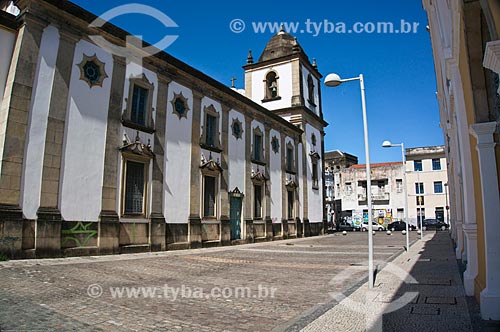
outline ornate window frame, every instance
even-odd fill
[[[220,153],[222,150],[220,142],[220,112],[217,111],[213,104],[204,107],[203,116],[202,134],[200,138],[200,146],[205,149],[216,152]],[[209,115],[215,118],[215,131],[214,144],[212,145],[207,144],[207,119]]]
[[[126,109],[122,118],[122,123],[124,126],[139,130],[145,132],[150,133],[154,133],[154,122],[152,116],[154,110],[152,106],[154,89],[154,84],[148,80],[144,73],[138,76],[129,78],[129,88],[128,97],[126,100]],[[134,90],[136,86],[144,89],[148,91],[148,99],[145,108],[145,125],[140,124],[136,123],[131,120],[132,109]]]
[[[183,96],[182,91],[178,94],[174,92],[174,96],[171,102],[173,110],[173,112],[172,113],[178,116],[179,120],[183,119],[181,118],[186,118],[187,120],[187,114],[190,109],[188,105],[188,100],[187,98]],[[184,106],[184,111],[185,112],[181,113],[177,110],[176,104],[179,99],[183,104]]]
[[[266,164],[265,159],[265,153],[264,155],[265,149],[264,145],[265,140],[265,136],[260,127],[258,126],[257,126],[253,128],[252,132],[251,159],[252,162],[257,164],[264,165]],[[257,153],[255,145],[255,140],[256,136],[260,136],[261,140],[260,148],[258,152],[259,153],[258,158],[255,157],[257,157],[256,153]]]
[[[201,214],[203,220],[217,220],[218,212],[219,208],[220,180],[220,176],[223,170],[219,164],[213,160],[209,160],[207,161],[202,161],[200,167],[202,179],[201,202]],[[205,185],[207,176],[214,178],[214,215],[205,215],[205,197],[206,185]]]
[[[105,63],[99,60],[95,52],[93,56],[89,56],[84,54],[81,62],[77,65],[80,70],[80,79],[88,84],[90,89],[95,86],[102,87],[104,79],[109,77],[105,70]],[[89,75],[87,64],[92,64],[97,67],[99,72],[99,76],[96,81],[92,80]]]
[[[149,181],[149,171],[150,161],[154,158],[154,154],[149,143],[146,145],[141,142],[138,133],[134,143],[129,143],[124,140],[124,144],[120,149],[122,156],[122,174],[121,183],[122,183],[120,200],[121,204],[120,214],[122,218],[147,218],[149,197],[148,193]],[[126,212],[126,198],[127,182],[128,162],[133,162],[143,164],[144,168],[144,178],[142,213],[134,213]]]
[[[252,171],[251,179],[252,181],[252,216],[254,220],[262,220],[264,213],[264,206],[266,194],[266,184],[267,178],[263,171],[258,168],[256,171]],[[260,215],[257,215],[257,200],[256,186],[260,186]]]
[[[318,152],[314,151],[311,151],[309,155],[311,159],[311,171],[312,189],[317,190],[319,190],[319,181],[320,173],[318,167],[319,169],[319,161],[321,158]]]
[[[266,73],[264,81],[263,79],[264,85],[264,98],[262,102],[274,101],[275,100],[280,100],[281,98],[279,94],[279,78],[278,73],[274,70],[270,70]]]
[[[279,152],[280,144],[278,138],[274,134],[271,140],[271,147],[272,151],[276,154]]]
[[[244,131],[242,122],[237,118],[233,118],[232,120],[231,129],[232,134],[238,141],[238,139],[242,139],[242,136]],[[239,128],[239,130],[235,129],[238,128]]]

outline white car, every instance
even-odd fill
[[[372,229],[376,231],[384,231],[387,229],[384,226],[378,223],[373,221],[372,224]],[[361,231],[368,231],[368,222],[364,221],[362,227]]]

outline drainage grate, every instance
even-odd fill
[[[410,314],[421,315],[440,315],[440,308],[434,308],[422,306],[412,306],[410,313]]]
[[[456,305],[457,303],[456,297],[441,297],[434,296],[430,297],[426,297],[425,299],[425,303],[428,304],[443,304]]]

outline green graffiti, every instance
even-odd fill
[[[86,246],[91,239],[97,234],[97,230],[87,229],[94,223],[90,222],[85,224],[83,222],[79,221],[74,227],[68,230],[61,230],[62,235],[66,235],[64,238],[62,245],[69,241],[74,241],[78,247],[82,247]],[[76,236],[81,235],[81,234],[87,235],[82,243]]]

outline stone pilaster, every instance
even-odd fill
[[[267,241],[271,241],[273,238],[273,225],[271,217],[267,217],[266,219],[265,217],[265,221],[266,239]]]
[[[61,215],[58,209],[49,207],[46,208],[40,207],[37,212],[36,231],[35,243],[36,255],[37,258],[48,257],[52,257],[60,255],[61,247]]]
[[[478,273],[478,264],[477,259],[478,255],[477,240],[477,224],[473,223],[465,223],[461,226],[465,235],[466,241],[467,265],[466,271],[464,273],[464,287],[467,295],[472,296],[474,295],[474,291],[475,279]]]
[[[122,104],[125,78],[125,60],[114,55],[114,60],[107,123],[104,164],[102,198],[102,208],[99,219],[99,235],[98,242],[99,252],[103,254],[112,254],[119,253],[119,211],[117,211],[117,199],[120,195],[117,186],[117,176],[119,160],[119,154],[118,149],[122,140],[120,133],[121,125]]]
[[[229,196],[228,192],[229,180],[228,164],[229,160],[228,153],[228,141],[229,113],[230,107],[223,105],[222,108],[222,124],[221,133],[222,137],[221,142],[223,150],[221,154],[221,166],[223,170],[221,174],[221,186],[220,190],[221,200],[220,198],[221,203],[220,212],[221,220],[225,219],[229,220]]]
[[[253,234],[253,224],[252,220],[253,216],[253,186],[251,178],[252,171],[251,156],[252,132],[251,127],[251,123],[252,119],[245,111],[245,129],[244,133],[245,137],[245,191],[245,195],[243,201],[243,219],[244,221],[242,238],[250,239],[252,240],[248,242],[253,242],[254,235]]]
[[[191,248],[196,248],[201,247],[202,242],[201,218],[200,213],[201,199],[200,176],[200,165],[201,151],[199,143],[200,135],[201,109],[201,100],[203,95],[197,91],[193,91],[193,109],[192,113],[193,119],[192,123],[191,152],[191,163],[190,186],[190,213],[188,227],[188,238]]]
[[[163,214],[164,198],[163,194],[164,192],[164,165],[166,117],[168,99],[168,85],[171,81],[165,77],[160,76],[158,83],[158,93],[155,118],[155,127],[153,151],[155,156],[151,162],[153,163],[152,172],[152,208],[150,218],[150,245],[152,251],[166,250],[166,228],[165,219]]]
[[[29,111],[40,45],[44,26],[39,23],[28,13],[24,13],[18,19],[23,21],[23,25],[19,28],[12,56],[12,61],[8,75],[4,93],[4,97],[0,110],[0,204],[14,207],[19,206],[20,198],[21,177],[22,173]]]
[[[270,151],[271,141],[270,132],[271,128],[268,122],[264,123],[265,138],[264,151],[266,164],[265,169],[265,173],[268,178],[265,184],[265,206],[264,221],[266,218],[270,218],[271,214],[271,192],[270,169],[270,155],[271,157]]]
[[[281,225],[282,231],[282,237],[283,239],[287,239],[289,237],[288,220],[289,219],[284,218],[283,217],[281,221],[282,227]]]
[[[476,137],[477,141],[476,150],[478,154],[480,171],[483,216],[484,220],[484,227],[486,271],[486,288],[480,292],[480,305],[482,318],[486,320],[500,320],[500,243],[498,240],[498,234],[500,234],[500,198],[499,189],[497,185],[498,181],[498,166],[495,151],[496,143],[494,137],[498,125],[495,121],[486,123],[478,123],[471,125],[471,133]],[[497,49],[500,57],[500,43]],[[497,68],[500,72],[500,61]]]
[[[220,223],[220,239],[221,245],[229,245],[231,242],[231,240],[230,219],[226,216],[221,216]]]

